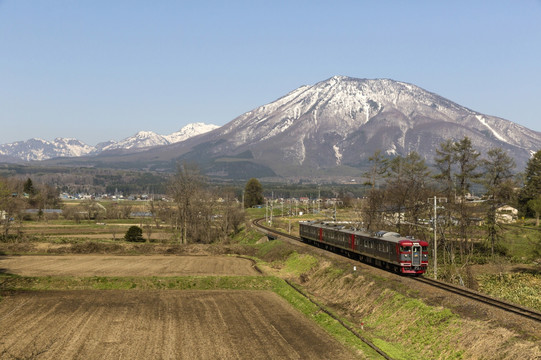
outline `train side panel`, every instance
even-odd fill
[[[374,236],[364,235],[360,231],[346,229],[340,224],[324,224],[312,222],[300,222],[300,236],[303,241],[309,241],[321,247],[331,247],[340,252],[345,253],[349,256],[353,255],[358,256],[360,260],[405,274],[421,274],[425,272],[428,265],[428,242],[403,237],[396,233],[381,231]]]

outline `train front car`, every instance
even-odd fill
[[[397,257],[399,264],[401,273],[408,274],[421,274],[425,273],[428,265],[428,242],[411,238],[402,238],[397,243]]]

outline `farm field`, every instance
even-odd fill
[[[168,359],[238,359],[245,358],[268,359],[297,359],[301,358],[322,359],[346,359],[359,358],[280,296],[269,290],[228,290],[126,289],[101,290],[85,289],[69,290],[68,282],[86,279],[109,279],[113,282],[124,279],[136,282],[158,277],[158,282],[182,278],[191,279],[211,277],[218,278],[258,278],[262,275],[253,267],[250,260],[233,256],[123,255],[29,255],[0,257],[0,271],[11,276],[31,277],[46,284],[57,278],[61,288],[45,286],[46,290],[29,291],[21,290],[3,292],[0,304],[0,359],[38,358],[43,359],[99,359],[118,358],[141,359],[157,358]]]
[[[251,261],[242,258],[229,256],[186,256],[164,255],[132,256],[106,255],[26,255],[24,256],[0,256],[0,268],[3,272],[13,274],[25,276],[200,276],[209,275],[232,276],[250,276],[259,274],[252,266]]]
[[[229,291],[223,290],[203,291],[153,290],[149,291],[127,290],[84,290],[80,291],[57,291],[19,292],[6,296],[0,304],[0,358],[77,359],[111,359],[115,358],[144,359],[160,358],[165,359],[277,359],[350,359],[356,357],[277,295],[269,291]]]
[[[167,228],[153,229],[144,243],[125,242],[122,235],[131,224],[127,222],[70,224],[59,222],[32,223],[23,230],[30,237],[23,241],[7,241],[0,244],[0,359],[55,358],[253,358],[257,359],[292,358],[379,358],[341,325],[296,292],[284,279],[291,282],[396,359],[471,358],[515,358],[538,359],[539,326],[430,289],[422,289],[410,278],[400,278],[388,273],[294,241],[269,241],[259,233],[243,232],[234,241],[215,244],[178,244]],[[501,274],[520,272],[522,281],[535,288],[538,271],[534,265],[513,264],[509,269],[502,262],[492,269],[498,280],[511,281]],[[471,267],[471,276],[483,290],[486,281],[479,276],[487,272],[487,264]],[[538,305],[538,291],[526,293],[516,286],[512,291],[523,301],[528,298]],[[292,232],[298,231],[298,224],[294,221]],[[255,260],[262,273],[253,266]]]

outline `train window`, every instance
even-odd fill
[[[411,251],[411,247],[409,246],[401,246],[400,249],[401,252],[409,252]]]
[[[427,246],[423,246],[422,249],[422,251],[428,251],[428,247]]]

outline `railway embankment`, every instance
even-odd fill
[[[277,239],[260,245],[256,256],[261,260],[259,266],[267,273],[272,273],[289,280],[332,312],[344,319],[353,329],[373,343],[394,359],[515,359],[537,359],[541,357],[541,323],[528,321],[504,312],[421,284],[408,277],[400,276],[332,254],[327,254],[318,249]]]

